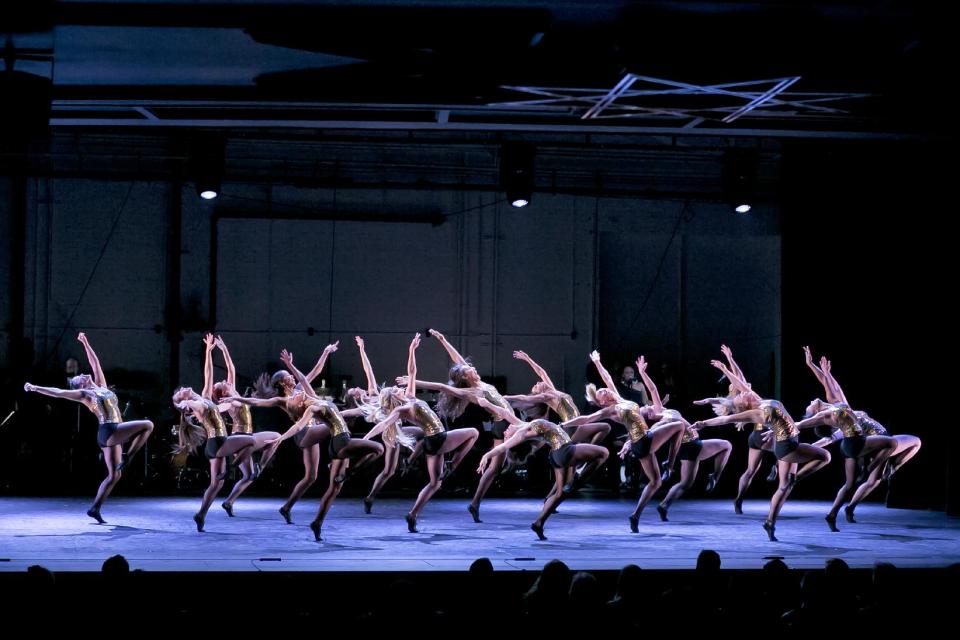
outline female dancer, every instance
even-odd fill
[[[384,467],[375,479],[368,494],[363,500],[364,512],[371,513],[374,500],[384,485],[395,474],[400,458],[402,446],[412,450],[408,457],[408,461],[414,457],[415,448],[424,437],[424,428],[420,426],[397,426],[384,432],[383,440],[384,450]],[[358,346],[367,381],[367,392],[358,398],[360,407],[364,408],[364,419],[373,426],[384,417],[377,414],[381,405],[380,397],[371,363],[365,352],[365,344],[361,337],[356,336],[355,340]],[[402,435],[398,438],[396,434],[397,427]],[[370,440],[372,429],[365,438]]]
[[[364,407],[369,420],[375,418],[380,420],[366,436],[367,440],[383,432],[385,441],[400,439],[398,424],[401,419],[417,425],[425,435],[422,444],[430,481],[420,492],[414,505],[406,517],[409,532],[417,533],[417,518],[428,501],[439,489],[443,480],[456,469],[471,449],[479,436],[478,430],[473,428],[463,428],[447,431],[438,417],[424,401],[416,398],[416,362],[415,351],[421,342],[419,332],[409,345],[406,388],[386,387],[380,391],[377,404]],[[453,456],[450,466],[444,469],[444,456],[450,452]],[[392,429],[395,435],[389,435]]]
[[[69,380],[70,390],[34,385],[28,382],[23,385],[26,392],[35,392],[52,397],[66,399],[81,403],[97,417],[99,424],[97,439],[107,470],[107,476],[100,485],[93,504],[86,514],[102,525],[106,522],[100,515],[101,506],[119,481],[123,469],[146,442],[152,432],[154,425],[150,420],[122,421],[116,394],[108,386],[98,358],[84,333],[80,332],[77,338],[85,350],[93,375],[83,374],[75,376]],[[128,442],[127,452],[123,452],[123,444]]]
[[[238,464],[249,464],[249,459],[256,441],[252,436],[241,434],[228,437],[227,430],[220,413],[228,410],[229,404],[218,405],[212,400],[213,390],[213,375],[212,352],[215,340],[211,333],[205,336],[204,386],[200,396],[191,387],[179,387],[172,396],[173,405],[181,412],[179,443],[174,455],[197,449],[205,440],[204,453],[210,464],[210,484],[204,493],[199,511],[193,516],[198,532],[203,532],[206,513],[222,486],[227,470],[227,457],[237,454]],[[201,425],[189,422],[188,413]]]
[[[747,466],[738,482],[738,490],[734,505],[736,514],[741,515],[743,500],[762,462],[765,452],[774,453],[774,439],[764,436],[764,432],[768,429],[762,424],[746,425],[742,423],[736,423],[737,430],[741,430],[745,427],[752,427],[747,440],[748,446],[748,455]],[[716,416],[724,416],[735,412],[733,405],[733,400],[740,392],[733,382],[730,382],[728,396],[724,398],[710,398],[693,402],[696,405],[710,404]],[[733,357],[730,348],[725,345],[721,345],[721,350],[729,365],[730,370],[743,380],[747,380]],[[775,461],[766,480],[773,483],[777,478],[777,465]]]
[[[308,397],[308,401],[312,406],[313,417],[329,425],[331,437],[328,447],[330,459],[330,482],[321,500],[317,515],[310,525],[316,541],[322,541],[321,528],[326,515],[343,486],[347,473],[347,467],[350,459],[358,459],[355,468],[359,468],[371,461],[383,455],[384,448],[382,444],[368,440],[353,437],[343,417],[363,415],[359,408],[340,412],[334,404],[317,396],[304,375],[293,364],[293,355],[284,349],[281,353],[281,359]],[[303,424],[299,427],[295,423],[275,444],[303,429]]]
[[[504,441],[484,454],[478,467],[478,473],[482,474],[492,458],[530,438],[542,438],[550,445],[548,460],[554,471],[555,481],[553,490],[544,505],[537,519],[531,524],[531,528],[537,535],[540,540],[546,540],[544,533],[544,526],[547,519],[570,491],[576,467],[581,464],[587,464],[581,477],[585,479],[604,463],[609,455],[607,449],[598,445],[583,443],[573,443],[570,437],[562,427],[545,419],[537,419],[527,422],[520,421],[514,414],[480,397],[478,402],[481,406],[509,423]]]
[[[301,451],[304,470],[304,476],[295,486],[285,503],[278,509],[287,524],[293,524],[291,510],[296,503],[317,480],[319,466],[322,460],[327,461],[328,445],[331,435],[329,426],[315,421],[308,421],[303,427],[295,431],[293,437],[294,442]],[[293,423],[297,423],[303,416],[307,405],[308,396],[290,373],[281,369],[268,377],[266,373],[262,374],[257,381],[257,390],[254,398],[228,397],[228,401],[259,407],[278,407],[283,409]],[[337,350],[339,341],[327,345],[313,368],[305,377],[307,382],[306,387],[311,389],[310,384],[322,371],[330,354]],[[263,455],[267,460],[271,459],[283,438],[273,441],[271,448]]]
[[[449,380],[447,384],[416,380],[417,387],[428,390],[442,392],[437,406],[439,415],[449,421],[453,421],[462,415],[468,404],[479,404],[479,399],[484,398],[488,401],[512,413],[512,407],[500,394],[495,387],[482,381],[475,367],[456,350],[439,331],[430,328],[429,333],[440,342],[454,363],[449,371]],[[475,523],[480,523],[479,509],[480,503],[502,467],[505,456],[501,449],[497,454],[490,458],[490,462],[482,475],[468,509]],[[495,422],[492,431],[494,448],[503,442],[505,429],[509,424],[497,415],[493,415]],[[406,379],[402,377],[396,381],[401,385],[407,385]]]
[[[663,408],[662,413],[663,417],[653,428],[669,423],[678,422],[683,424],[684,430],[678,455],[681,466],[679,482],[671,487],[664,498],[657,507],[657,511],[662,521],[667,521],[667,513],[672,503],[692,487],[701,462],[714,457],[714,469],[708,476],[706,489],[708,493],[713,491],[726,465],[732,450],[732,443],[723,439],[701,439],[697,430],[692,428],[677,410]],[[640,374],[651,397],[660,397],[657,388],[646,372],[644,366],[644,371]],[[638,358],[638,371],[641,364]]]
[[[606,419],[611,419],[625,425],[629,437],[618,455],[623,459],[629,453],[638,459],[649,482],[645,487],[634,511],[628,518],[632,533],[639,533],[638,524],[641,512],[662,484],[662,478],[655,454],[665,444],[669,443],[668,468],[672,468],[679,450],[685,427],[680,421],[663,423],[651,429],[649,422],[659,422],[663,416],[663,407],[659,394],[654,397],[652,406],[639,407],[636,403],[623,399],[619,394],[612,378],[602,364],[598,351],[593,351],[590,356],[607,387],[598,390],[592,383],[586,386],[587,399],[602,409],[592,414],[578,417],[565,423],[564,428]],[[637,362],[640,373],[647,380],[645,359],[641,356]]]
[[[852,411],[853,416],[861,430],[865,441],[864,449],[868,449],[867,444],[878,443],[879,452],[873,462],[865,468],[866,481],[857,488],[844,512],[848,522],[855,523],[854,512],[857,505],[879,485],[882,479],[888,481],[891,475],[918,452],[922,443],[916,436],[905,434],[890,436],[885,428],[862,411]],[[844,393],[832,374],[829,360],[824,357],[820,359],[820,369],[813,362],[812,355],[808,347],[804,347],[806,364],[821,383],[825,391],[827,402],[836,406],[849,407]],[[826,519],[832,530],[836,531],[836,518],[843,500],[839,495]],[[851,472],[848,458],[847,463],[847,482],[841,490],[852,488]],[[834,439],[840,435],[847,436],[842,430],[834,432]],[[817,409],[812,402],[807,411]],[[860,458],[865,458],[869,454],[861,452]]]
[[[214,383],[212,399],[218,405],[223,402],[227,407],[227,412],[231,420],[232,426],[230,437],[245,435],[253,437],[255,442],[251,454],[267,448],[269,443],[280,437],[280,433],[273,431],[254,432],[250,407],[248,405],[234,401],[225,401],[225,398],[239,395],[236,389],[236,370],[228,349],[221,336],[217,336],[214,343],[224,357],[228,379]],[[228,496],[221,506],[230,517],[234,517],[233,508],[234,503],[259,475],[262,468],[268,465],[276,449],[271,446],[263,456],[260,463],[255,463],[249,456],[239,466],[242,475],[240,480],[236,482]]]
[[[797,481],[822,468],[830,462],[830,454],[825,449],[807,444],[801,444],[798,438],[800,429],[814,426],[810,421],[794,422],[780,401],[762,399],[752,390],[746,381],[732,372],[721,362],[715,360],[710,363],[724,373],[740,392],[733,402],[736,413],[694,423],[692,427],[698,429],[702,427],[741,422],[762,424],[769,428],[776,440],[774,452],[778,460],[779,487],[771,499],[769,512],[763,527],[771,541],[776,541],[775,526],[778,514]],[[805,465],[798,473],[799,464]]]

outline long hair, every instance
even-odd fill
[[[178,410],[180,414],[180,418],[178,426],[178,443],[174,446],[172,454],[174,456],[187,452],[191,453],[196,451],[206,440],[206,432],[201,425],[197,424],[187,415],[189,410],[179,404],[176,399],[182,392],[188,389],[187,387],[178,387],[172,396],[174,405]]]
[[[359,403],[358,405],[366,421],[371,424],[376,424],[384,420],[387,416],[398,404],[395,393],[397,388],[391,386],[381,388],[375,402],[368,401]],[[413,451],[417,440],[402,431],[399,418],[383,431],[383,441],[390,446],[404,446]]]
[[[597,389],[596,385],[592,383],[588,383],[585,388],[585,396],[586,400],[595,406],[601,406],[599,401],[597,397]]]
[[[440,416],[448,420],[454,420],[462,415],[469,401],[469,400],[442,393],[437,403],[438,412]],[[465,377],[465,369],[472,366],[470,363],[464,364],[453,364],[449,371],[449,376],[448,385],[460,388],[466,388],[471,386]]]
[[[271,375],[264,372],[257,379],[254,384],[254,397],[264,399],[268,399],[286,395],[281,382],[285,377],[285,371],[281,370]]]

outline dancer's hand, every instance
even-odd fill
[[[829,360],[824,356],[820,359],[821,368],[825,373],[829,374],[831,369],[831,364]]]
[[[284,365],[290,368],[293,364],[293,354],[287,350],[283,349],[280,354],[280,358]]]
[[[77,338],[77,339],[81,344],[85,345],[89,344],[86,336],[84,332],[79,332]]]
[[[324,353],[328,354],[337,351],[339,343],[339,339],[334,343],[329,344],[324,348]]]
[[[403,376],[398,376],[396,377],[396,381],[397,385],[401,386],[405,386],[408,384],[409,380],[409,376],[405,375],[401,375]]]
[[[520,360],[529,361],[530,357],[525,352],[521,350],[513,351],[513,357]]]
[[[419,347],[421,339],[421,335],[420,333],[416,333],[412,341],[411,342],[410,348],[414,350]]]
[[[477,474],[483,474],[489,463],[490,453],[489,451],[482,456],[477,469]]]
[[[637,368],[637,373],[645,372],[647,368],[647,362],[645,361],[645,357],[642,355],[637,358],[636,362]]]
[[[355,341],[359,349],[363,350],[365,346],[364,340],[359,336],[355,336]]]
[[[218,335],[217,334],[214,341],[214,345],[218,348],[223,349],[225,348],[225,344],[222,338],[222,336]]]
[[[593,350],[589,355],[590,360],[596,363],[600,361],[600,355],[598,351],[597,350]]]
[[[215,339],[212,333],[208,333],[204,336],[203,340],[208,350],[211,350],[214,346]]]
[[[442,342],[446,340],[445,336],[439,331],[432,328],[428,330],[429,335]]]
[[[813,365],[813,359],[811,351],[809,346],[804,346],[803,349],[804,353],[805,361],[807,365]]]
[[[621,449],[618,453],[619,458],[624,459],[629,452],[630,448],[630,441],[628,438],[624,443]]]
[[[712,398],[708,398],[706,399],[702,399],[693,401],[694,406],[695,405],[705,405],[712,404]]]
[[[724,363],[718,360],[711,360],[711,365],[718,369],[725,374],[726,374],[726,367]]]
[[[34,391],[36,387],[32,384],[28,382],[24,383],[24,387],[23,387],[25,392],[32,392]]]
[[[727,345],[723,344],[720,347],[722,354],[728,358],[732,358],[732,351]]]

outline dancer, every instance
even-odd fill
[[[81,403],[97,417],[99,424],[96,442],[101,449],[108,476],[101,482],[92,506],[86,514],[101,524],[106,523],[100,512],[102,505],[120,479],[123,469],[129,464],[129,460],[143,447],[153,430],[153,422],[148,420],[122,421],[116,394],[109,388],[98,358],[84,333],[80,332],[77,337],[84,349],[93,375],[83,374],[72,377],[69,381],[70,389],[37,386],[28,382],[23,385],[25,391]],[[125,452],[122,446],[129,443]]]
[[[380,420],[365,437],[369,439],[383,432],[385,442],[402,438],[398,425],[401,419],[417,425],[425,435],[421,445],[425,454],[429,481],[420,492],[414,505],[406,517],[409,532],[418,533],[417,520],[420,513],[430,499],[439,489],[443,480],[456,469],[472,448],[479,436],[479,430],[472,428],[460,428],[447,431],[439,418],[424,401],[416,398],[416,373],[417,369],[415,352],[420,343],[420,334],[417,333],[409,346],[406,387],[386,387],[380,391],[376,405],[366,405],[365,410],[369,419],[376,417]],[[444,456],[447,452],[453,455],[450,465],[444,468]]]
[[[222,487],[227,471],[227,459],[237,453],[236,462],[241,465],[248,463],[256,440],[251,435],[239,434],[229,437],[220,413],[229,409],[230,403],[218,405],[213,401],[213,375],[212,352],[214,345],[214,336],[208,333],[205,337],[204,386],[199,396],[191,387],[179,387],[172,396],[173,405],[181,412],[178,445],[175,449],[174,455],[189,451],[194,451],[204,444],[204,454],[210,463],[210,483],[203,495],[200,509],[193,517],[198,532],[204,532],[205,517],[212,502]],[[190,421],[191,415],[199,424]]]
[[[681,421],[665,422],[651,429],[649,422],[659,422],[663,417],[663,406],[659,394],[652,398],[654,405],[642,407],[631,401],[624,400],[619,394],[612,378],[600,361],[600,355],[596,350],[589,355],[606,386],[598,390],[592,383],[586,386],[587,399],[601,408],[593,414],[578,417],[563,424],[565,428],[607,419],[611,419],[624,425],[629,437],[618,454],[623,459],[628,453],[637,459],[649,481],[642,492],[635,509],[628,519],[631,531],[637,534],[640,514],[664,481],[655,454],[664,444],[669,444],[668,469],[673,468],[685,427]],[[637,359],[638,371],[646,384],[649,377],[646,373],[647,364],[643,356]],[[648,390],[656,389],[655,385],[647,384]]]
[[[482,458],[477,470],[481,475],[492,459],[529,438],[543,438],[550,446],[549,462],[554,471],[554,488],[551,495],[546,501],[538,517],[530,526],[540,540],[546,540],[544,533],[545,522],[557,507],[572,490],[575,482],[582,482],[606,461],[608,456],[607,449],[598,445],[585,443],[573,443],[570,437],[562,427],[545,419],[537,419],[527,422],[519,420],[513,413],[480,397],[478,403],[510,424],[505,433],[506,440],[485,453]],[[583,472],[575,479],[575,468],[582,464],[586,465]]]
[[[227,397],[239,396],[236,387],[236,370],[228,349],[221,336],[217,336],[214,343],[223,355],[227,372],[227,378],[214,384],[213,389],[212,400],[219,405],[223,402],[227,407],[227,413],[231,421],[231,437],[246,435],[253,437],[255,442],[251,454],[269,448],[262,456],[260,462],[255,463],[250,456],[238,465],[242,474],[221,506],[230,517],[234,517],[233,507],[237,499],[253,482],[259,475],[262,469],[268,465],[277,449],[268,445],[281,435],[274,431],[255,432],[250,407],[238,401],[225,401]]]

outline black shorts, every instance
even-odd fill
[[[652,439],[649,435],[646,435],[639,440],[631,442],[630,452],[632,456],[639,459],[645,457],[650,454]]]
[[[204,454],[207,459],[214,459],[218,457],[217,453],[226,441],[228,436],[218,436],[211,438],[207,438],[204,449]]]
[[[757,430],[752,430],[748,438],[747,442],[750,449],[761,450],[763,449],[763,442],[762,435],[765,431]]]
[[[799,446],[799,439],[795,437],[787,440],[779,441],[776,442],[774,451],[776,456],[779,460],[797,450]]]
[[[846,458],[858,458],[866,443],[866,437],[859,435],[850,437],[844,437],[841,441],[840,448],[842,455]]]
[[[492,434],[495,439],[504,440],[505,438],[505,432],[509,425],[509,423],[505,420],[501,420],[493,423],[491,431]]]
[[[446,431],[427,436],[423,439],[423,449],[426,454],[433,456],[439,453],[445,442],[447,435]]]
[[[680,447],[678,456],[680,460],[694,461],[697,460],[703,447],[702,440],[698,438],[698,439],[682,443]]]
[[[107,441],[116,431],[120,423],[110,422],[106,423],[100,423],[97,435],[97,443],[101,448],[108,447]]]
[[[548,455],[549,464],[554,468],[561,469],[569,466],[575,452],[576,445],[570,441],[561,445],[560,449],[551,450]]]
[[[329,454],[332,459],[342,458],[340,454],[344,448],[348,445],[351,439],[351,434],[346,432],[339,434],[331,439],[329,446]]]

